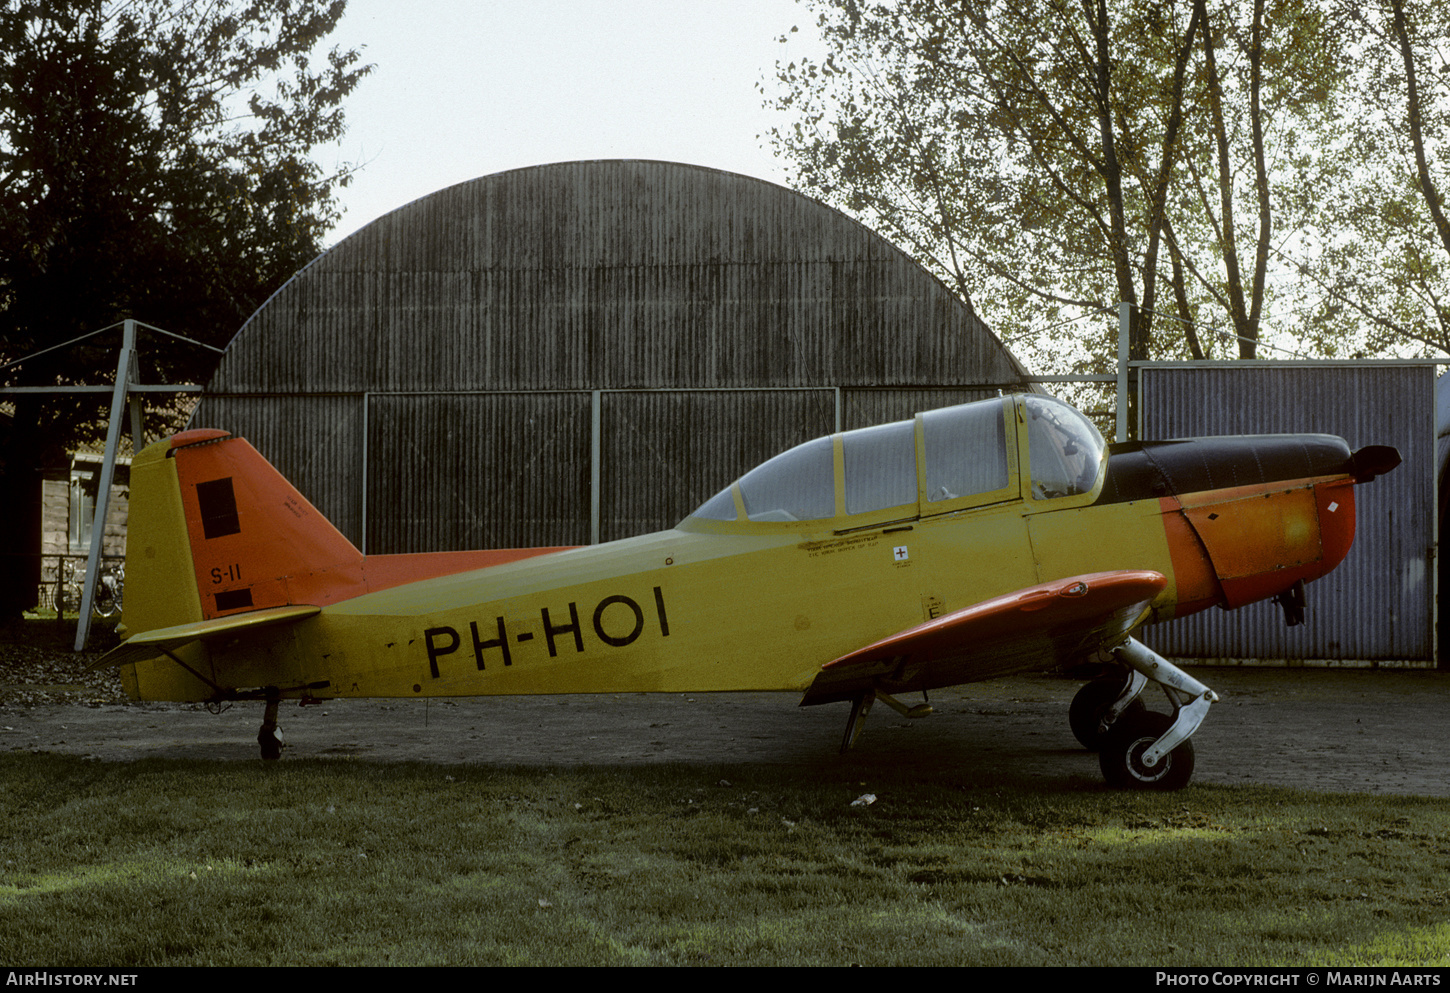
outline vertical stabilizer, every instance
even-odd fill
[[[126,549],[126,585],[123,612],[123,631],[133,634],[202,620],[202,612],[174,460],[169,458],[170,441],[150,445],[132,459]]]
[[[128,526],[126,628],[128,634],[266,608],[300,604],[322,605],[365,592],[361,553],[246,441],[215,430],[192,430],[145,449],[132,464],[132,515]]]

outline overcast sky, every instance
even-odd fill
[[[367,164],[341,198],[345,211],[332,243],[387,212],[450,185],[511,168],[578,159],[637,158],[686,162],[783,182],[784,175],[759,136],[775,122],[756,87],[783,53],[802,51],[802,37],[814,37],[812,15],[792,0],[471,0],[350,0],[347,14],[330,41],[338,46],[362,48],[363,60],[377,66],[345,103],[349,129],[338,157]],[[803,30],[788,47],[776,41],[795,25]]]

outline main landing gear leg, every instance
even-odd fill
[[[931,715],[933,710],[923,690],[923,702],[915,705],[907,705],[886,692],[868,690],[854,698],[839,752],[843,755],[851,750],[864,727],[865,721],[873,703],[878,699],[903,716],[915,719]]]
[[[1128,711],[1106,732],[1100,750],[1100,765],[1109,786],[1172,790],[1186,786],[1192,774],[1194,757],[1190,737],[1202,722],[1210,706],[1220,698],[1205,685],[1134,639],[1130,639],[1114,650],[1114,654],[1137,673],[1160,685],[1175,707],[1173,717],[1146,711]]]
[[[876,696],[875,691],[867,690],[856,697],[853,701],[847,724],[840,748],[840,754],[845,754],[851,750],[864,727],[865,722]]]
[[[283,745],[282,734],[277,725],[277,718],[280,695],[274,687],[268,687],[263,722],[257,737],[262,760],[279,760]]]

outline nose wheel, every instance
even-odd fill
[[[1157,712],[1141,710],[1125,714],[1105,735],[1099,753],[1100,767],[1108,785],[1113,788],[1173,791],[1185,787],[1191,779],[1194,767],[1194,750],[1191,740],[1184,740],[1170,751],[1154,760],[1151,749],[1174,725],[1173,718]]]
[[[1112,650],[1117,659],[1132,669],[1128,683],[1103,707],[1110,688],[1091,683],[1080,692],[1072,707],[1080,709],[1080,722],[1085,724],[1090,712],[1102,715],[1096,724],[1100,767],[1110,787],[1169,791],[1186,787],[1193,773],[1194,753],[1190,738],[1219,697],[1211,689],[1131,637]],[[1130,706],[1149,680],[1160,685],[1174,708],[1171,716]],[[1079,740],[1088,743],[1081,734]]]

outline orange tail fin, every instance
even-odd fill
[[[162,443],[164,457],[174,465],[174,480],[183,516],[201,617],[209,619],[233,613],[294,604],[324,605],[366,592],[362,554],[244,439],[230,437],[226,432],[206,429],[183,432]],[[136,584],[128,545],[128,578]],[[154,494],[132,493],[137,504]]]
[[[124,625],[128,635],[265,609],[293,605],[322,606],[406,582],[482,568],[559,549],[541,548],[366,557],[245,440],[216,429],[189,430],[146,448],[133,460]]]

